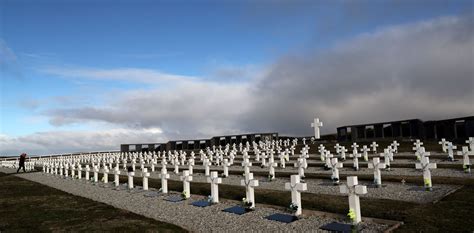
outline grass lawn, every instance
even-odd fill
[[[174,225],[147,218],[124,210],[118,209],[108,205],[73,195],[33,182],[0,172],[0,232],[48,232],[55,231],[68,232],[73,231],[118,232],[186,232],[186,230]]]

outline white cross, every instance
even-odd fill
[[[73,163],[72,165],[71,163],[71,175],[74,180],[75,177],[75,166],[77,166]]]
[[[304,170],[307,166],[306,160],[303,158],[298,158],[296,164],[295,162],[294,167],[297,167],[298,169],[298,175],[301,177],[299,178],[303,178],[305,177],[304,172]]]
[[[255,207],[254,188],[258,186],[259,186],[259,181],[255,179],[253,179],[253,173],[246,173],[243,180],[241,180],[241,186],[245,186],[246,190],[246,200],[250,202],[251,202],[251,204],[250,208],[255,208]]]
[[[343,145],[340,149],[341,154],[341,158],[342,160],[346,160],[346,154],[344,154],[348,151]]]
[[[466,173],[471,173],[471,164],[469,156],[473,156],[474,154],[474,152],[473,151],[469,151],[469,149],[467,146],[463,146],[462,149],[462,151],[458,151],[457,154],[458,155],[462,155],[463,157],[463,168]]]
[[[279,166],[278,165],[278,163],[274,162],[273,156],[271,156],[268,163],[269,169],[269,174],[271,178],[272,181],[275,177],[275,167]]]
[[[179,174],[179,160],[177,156],[176,156],[174,160],[174,172],[175,174]]]
[[[429,161],[429,157],[424,157],[421,163],[416,163],[416,169],[420,169],[423,171],[424,185],[425,189],[430,190],[432,189],[431,174],[430,169],[436,169],[437,167],[436,163],[430,163]]]
[[[89,173],[90,171],[89,165],[86,165],[85,168],[85,178],[88,182],[90,179]]]
[[[69,173],[68,175],[69,166],[69,163],[65,163],[65,177],[68,177]]]
[[[131,171],[132,172],[128,172],[128,187],[129,189],[133,189],[134,187],[134,182],[133,177],[134,179],[135,172]]]
[[[249,162],[248,159],[244,159],[243,163],[242,161],[242,165],[244,168],[244,173],[248,173],[250,172],[250,168],[252,165],[253,164]]]
[[[81,164],[78,164],[78,169],[77,167],[78,173],[78,178],[79,180],[82,179],[82,169]]]
[[[381,187],[382,183],[381,177],[381,173],[380,169],[385,169],[386,167],[384,163],[380,163],[380,158],[374,157],[372,162],[369,162],[368,164],[368,168],[370,169],[374,169],[374,184],[378,185],[377,186],[377,187]]]
[[[147,168],[143,168],[143,169],[141,173],[142,178],[143,190],[148,190],[148,178],[150,175],[150,173],[149,173]]]
[[[162,166],[164,166],[164,169],[161,170],[161,174],[159,176],[161,179],[161,188],[163,193],[168,193],[168,188],[167,181],[170,177],[171,176],[167,173],[166,164]]]
[[[114,181],[115,187],[118,187],[120,183],[119,178],[120,173],[121,173],[118,164],[114,169]]]
[[[386,169],[389,171],[390,171],[390,152],[388,148],[386,148],[385,150],[384,148],[384,153],[380,153],[380,157],[383,157],[384,159],[384,164],[386,165]]]
[[[419,151],[415,153],[417,156],[417,160],[422,161],[424,157],[430,156],[430,152],[426,152],[424,147],[421,147],[417,150]]]
[[[446,149],[447,143],[448,143],[445,138],[442,138],[441,141],[438,142],[438,145],[439,143],[442,147],[443,152],[447,153],[445,152],[447,152]]]
[[[180,176],[180,180],[183,181],[183,190],[185,199],[188,199],[190,196],[190,181],[194,180],[192,179],[194,178],[190,175],[188,170],[184,170],[182,176]]]
[[[368,162],[368,151],[370,151],[370,148],[366,147],[368,146],[366,145],[365,144],[361,150],[362,153],[363,151],[363,157],[366,162]]]
[[[103,172],[104,173],[103,176],[103,181],[106,185],[108,182],[108,175],[109,171],[108,167],[104,167]]]
[[[285,189],[291,191],[291,195],[292,201],[293,204],[297,205],[297,209],[295,213],[296,217],[302,214],[301,192],[307,190],[307,184],[305,183],[301,183],[300,180],[300,176],[298,175],[291,175],[291,178],[290,183],[285,183]]]
[[[320,157],[321,161],[323,161],[324,163],[325,159],[325,148],[323,144],[320,144],[318,148],[318,150],[320,153]]]
[[[423,142],[422,142],[418,139],[412,144],[416,147],[413,148],[413,150],[418,151],[418,150],[421,146],[422,144],[423,146]]]
[[[353,157],[353,167],[355,171],[358,171],[359,169],[359,165],[358,158],[362,156],[361,154],[357,153],[357,149],[356,149],[352,152],[354,153],[350,156]]]
[[[213,171],[212,173],[211,171],[210,177],[207,178],[207,182],[211,184],[211,195],[212,203],[219,203],[219,199],[218,184],[220,184],[222,183],[222,179],[218,177],[218,173],[217,171]]]
[[[195,164],[195,163],[193,158],[189,158],[188,163],[188,169],[191,175],[193,174],[193,167]]]
[[[446,148],[448,152],[448,160],[450,161],[454,161],[454,150],[457,149],[457,146],[454,146],[452,142],[447,142],[447,144]]]
[[[359,195],[367,194],[367,187],[362,185],[358,185],[358,181],[357,176],[348,176],[347,179],[347,184],[340,185],[340,192],[344,194],[348,194],[349,198],[349,210],[355,215],[353,219],[353,223],[356,224],[360,223],[362,219],[361,220],[361,215],[360,204]]]
[[[351,147],[353,148],[353,154],[356,154],[358,150],[357,147],[358,149],[359,145],[356,145],[358,144],[354,142]]]
[[[205,176],[209,176],[210,171],[209,169],[210,163],[209,159],[205,158],[203,162],[203,165],[205,169]]]
[[[332,174],[331,179],[332,179],[334,184],[339,184],[339,168],[341,168],[343,167],[343,163],[338,162],[338,159],[336,158],[332,158],[331,160],[330,167],[332,170]]]
[[[63,176],[63,165],[64,164],[60,163],[59,167],[60,171],[59,169],[60,176]]]
[[[279,156],[280,160],[280,165],[283,169],[284,168],[286,167],[286,163],[285,152],[281,152]]]
[[[400,145],[397,141],[393,141],[392,145],[391,143],[393,149],[395,153],[398,153],[398,146],[400,146]]]
[[[474,151],[474,137],[469,137],[469,139],[465,141],[468,145],[469,143],[469,147],[470,151]]]
[[[228,177],[229,175],[228,170],[229,172],[229,166],[231,165],[229,161],[227,160],[229,159],[224,159],[222,164],[223,168],[223,175],[224,177]]]
[[[320,139],[320,131],[319,127],[322,127],[323,126],[323,122],[320,121],[319,118],[314,118],[314,120],[312,124],[311,122],[311,127],[315,129],[314,130],[315,139]]]
[[[372,151],[375,153],[373,154],[377,154],[377,147],[379,146],[374,140],[371,145]]]

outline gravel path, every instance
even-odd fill
[[[20,177],[46,185],[73,194],[108,204],[115,207],[123,209],[152,218],[181,226],[193,232],[236,232],[247,231],[270,232],[280,231],[283,232],[293,231],[302,232],[316,232],[324,224],[329,223],[336,220],[331,218],[312,215],[295,222],[286,224],[263,219],[270,214],[282,212],[276,209],[259,207],[254,211],[240,216],[221,211],[236,204],[232,201],[222,200],[221,203],[204,208],[196,207],[189,205],[189,202],[203,198],[195,195],[188,200],[178,203],[173,203],[163,200],[164,196],[153,198],[145,197],[142,192],[117,191],[111,188],[105,188],[97,186],[85,181],[65,179],[41,173],[28,173],[17,175]],[[381,232],[389,226],[386,225],[371,223],[362,223],[363,232]],[[0,171],[9,173],[14,170],[4,168],[0,168]]]

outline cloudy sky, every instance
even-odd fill
[[[310,121],[317,116],[324,122],[323,133],[335,133],[336,127],[342,125],[417,118],[428,120],[474,115],[474,1],[267,1],[118,1],[0,0],[0,155],[15,155],[21,152],[37,154],[98,150],[118,150],[121,143],[164,142],[168,140],[202,138],[223,134],[273,131],[286,135],[311,135]]]

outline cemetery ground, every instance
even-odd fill
[[[260,184],[255,190],[256,209],[241,216],[222,212],[225,208],[238,205],[245,195],[246,188],[241,185],[243,156],[235,155],[234,166],[228,168],[229,176],[222,179],[219,189],[220,202],[204,208],[192,206],[193,201],[206,200],[211,190],[206,176],[204,163],[196,158],[194,168],[181,164],[176,167],[169,163],[165,171],[169,172],[168,187],[170,194],[180,196],[183,189],[183,181],[179,179],[184,170],[194,170],[191,185],[191,199],[176,203],[166,201],[167,195],[147,196],[162,186],[159,176],[162,167],[160,163],[153,165],[155,171],[151,172],[151,164],[142,164],[152,174],[148,178],[149,191],[141,190],[143,177],[140,165],[127,161],[120,164],[120,188],[114,188],[114,184],[82,179],[80,180],[57,174],[38,172],[17,175],[23,178],[61,190],[151,218],[179,225],[192,231],[203,232],[216,231],[295,231],[299,232],[316,231],[320,226],[334,221],[347,223],[348,202],[347,195],[339,193],[339,187],[332,184],[330,171],[324,169],[324,164],[319,158],[317,146],[312,144],[307,161],[308,166],[304,172],[304,180],[309,188],[301,193],[302,218],[292,223],[286,224],[268,220],[264,217],[276,213],[288,213],[288,203],[292,201],[291,194],[284,186],[290,176],[298,173],[298,169],[293,166],[298,155],[291,156],[286,168],[275,167],[275,180],[268,181],[269,167],[260,167],[260,161],[252,159],[251,171]],[[415,169],[416,158],[408,141],[401,144],[389,171],[382,170],[382,188],[369,187],[374,179],[373,170],[367,168],[368,164],[361,157],[359,172],[352,169],[352,159],[348,152],[339,176],[342,185],[346,182],[346,176],[357,176],[361,185],[367,185],[368,192],[360,197],[363,220],[361,226],[362,232],[380,232],[390,230],[397,232],[472,232],[474,228],[474,219],[471,212],[474,208],[474,176],[463,171],[462,156],[455,156],[455,162],[446,161],[447,154],[442,152],[438,144],[425,142],[426,149],[431,152],[430,161],[435,161],[439,168],[432,170],[433,191],[425,191],[422,171]],[[134,176],[134,189],[130,190],[125,185],[130,177],[122,167],[136,167],[136,176]],[[211,171],[223,172],[223,165],[213,165]],[[97,172],[103,180],[103,170],[86,173],[91,177]],[[113,172],[108,172],[108,180],[114,180]],[[369,161],[379,155],[369,154]],[[303,145],[299,144],[295,150],[299,152]],[[329,143],[325,143],[328,149],[334,147]],[[36,166],[36,170],[45,170],[40,167]],[[174,169],[179,169],[178,173],[174,174]],[[7,168],[0,171],[9,172]]]
[[[161,232],[186,232],[186,230],[172,224],[162,222],[147,218],[136,214],[85,198],[69,194],[65,192],[34,182],[23,179],[13,175],[0,172],[0,232],[21,232],[92,231],[122,232],[127,231],[154,232],[158,230]]]

